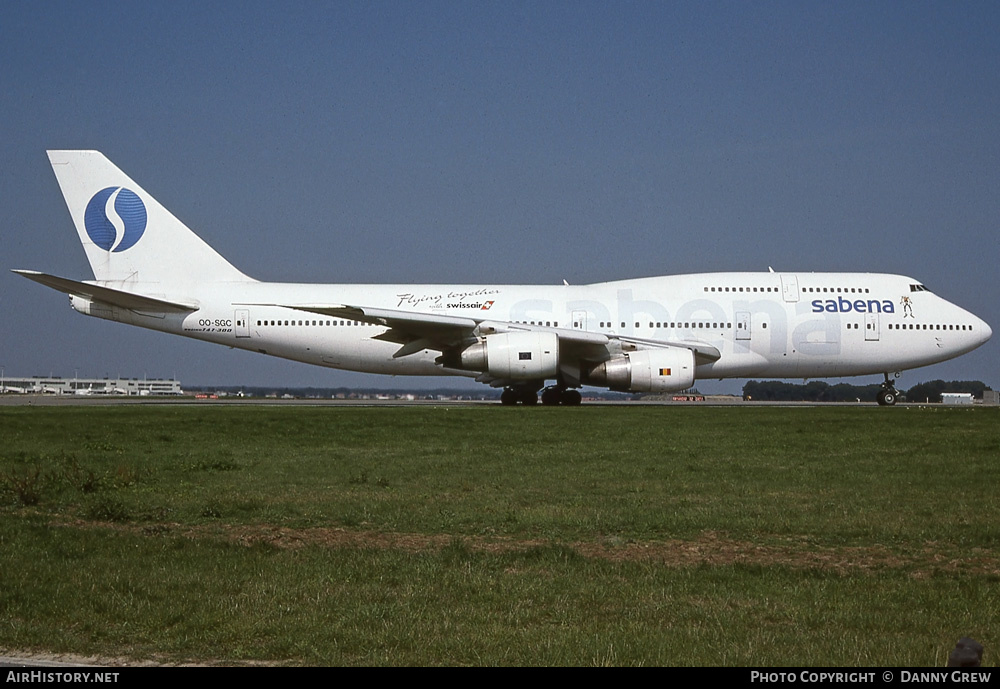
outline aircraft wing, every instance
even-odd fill
[[[350,305],[298,304],[267,304],[378,325],[390,328],[387,332],[378,335],[374,338],[397,343],[402,346],[392,357],[397,358],[428,349],[442,351],[467,343],[479,335],[487,335],[495,332],[538,331],[554,332],[564,346],[589,348],[594,347],[604,348],[610,341],[610,337],[599,333],[499,321],[491,319]]]
[[[197,302],[171,301],[85,282],[78,281],[30,270],[12,270],[15,273],[63,293],[127,309],[160,313],[175,312],[191,312],[199,310],[200,306]]]
[[[406,311],[365,306],[312,304],[296,305],[286,304],[277,306],[383,326],[390,329],[374,338],[396,343],[402,346],[392,357],[399,358],[427,349],[442,351],[466,343],[473,337],[493,332],[540,331],[554,332],[559,338],[563,351],[572,357],[601,360],[609,357],[607,347],[614,339],[627,346],[648,349],[678,347],[693,350],[697,363],[710,363],[721,359],[721,352],[714,346],[701,341],[666,341],[605,334],[562,328],[557,328],[444,314]]]

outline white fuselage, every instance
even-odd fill
[[[98,309],[73,301],[78,310],[105,318],[321,366],[372,373],[402,375],[477,375],[473,372],[444,368],[434,361],[441,353],[430,349],[393,359],[400,345],[373,338],[389,328],[268,304],[360,304],[416,313],[471,317],[547,329],[568,329],[667,343],[705,343],[722,354],[716,361],[697,365],[697,378],[737,378],[754,377],[809,378],[886,373],[924,366],[956,357],[981,345],[992,335],[989,326],[973,314],[935,295],[907,276],[862,273],[707,273],[635,279],[578,286],[470,285],[326,285],[244,281],[204,283],[190,289],[202,307],[191,314],[147,314],[122,308]]]

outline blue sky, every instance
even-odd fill
[[[336,282],[580,283],[650,275],[725,270],[864,271],[908,274],[997,327],[1000,321],[996,231],[1000,212],[1000,9],[996,2],[510,2],[192,3],[7,2],[0,28],[1,201],[8,221],[0,231],[1,267],[37,269],[79,279],[92,277],[44,153],[49,148],[98,148],[238,267],[258,279]],[[0,360],[7,374],[177,376],[185,383],[397,386],[408,381],[331,371],[78,316],[58,294],[5,271],[0,277]],[[999,386],[998,338],[959,360],[904,374],[901,388],[932,378],[976,378]]]

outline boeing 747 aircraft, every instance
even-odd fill
[[[891,374],[955,358],[984,344],[993,332],[983,320],[934,294],[917,280],[899,275],[859,273],[712,273],[643,278],[583,285],[473,285],[313,284],[260,282],[241,273],[98,151],[49,151],[48,156],[96,279],[79,281],[28,270],[13,271],[69,295],[72,308],[83,314],[326,367],[381,374],[469,376],[502,390],[503,404],[536,404],[540,390],[542,404],[579,405],[584,384],[637,393],[687,390],[696,380],[751,377],[808,378],[885,374],[878,403],[892,406],[898,398]]]

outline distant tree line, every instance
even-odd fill
[[[832,385],[822,381],[812,381],[802,384],[788,383],[780,381],[748,381],[743,388],[743,399],[767,401],[851,402],[855,401],[874,402],[882,385],[874,384],[860,386],[846,383],[840,383]],[[915,385],[901,394],[902,401],[941,403],[942,392],[959,392],[972,393],[975,398],[982,399],[983,391],[992,389],[981,381],[951,381],[935,380]]]
[[[980,381],[952,381],[934,380],[913,386],[906,393],[907,400],[913,402],[941,402],[943,392],[957,392],[972,393],[975,399],[982,399],[984,391],[993,389]]]

